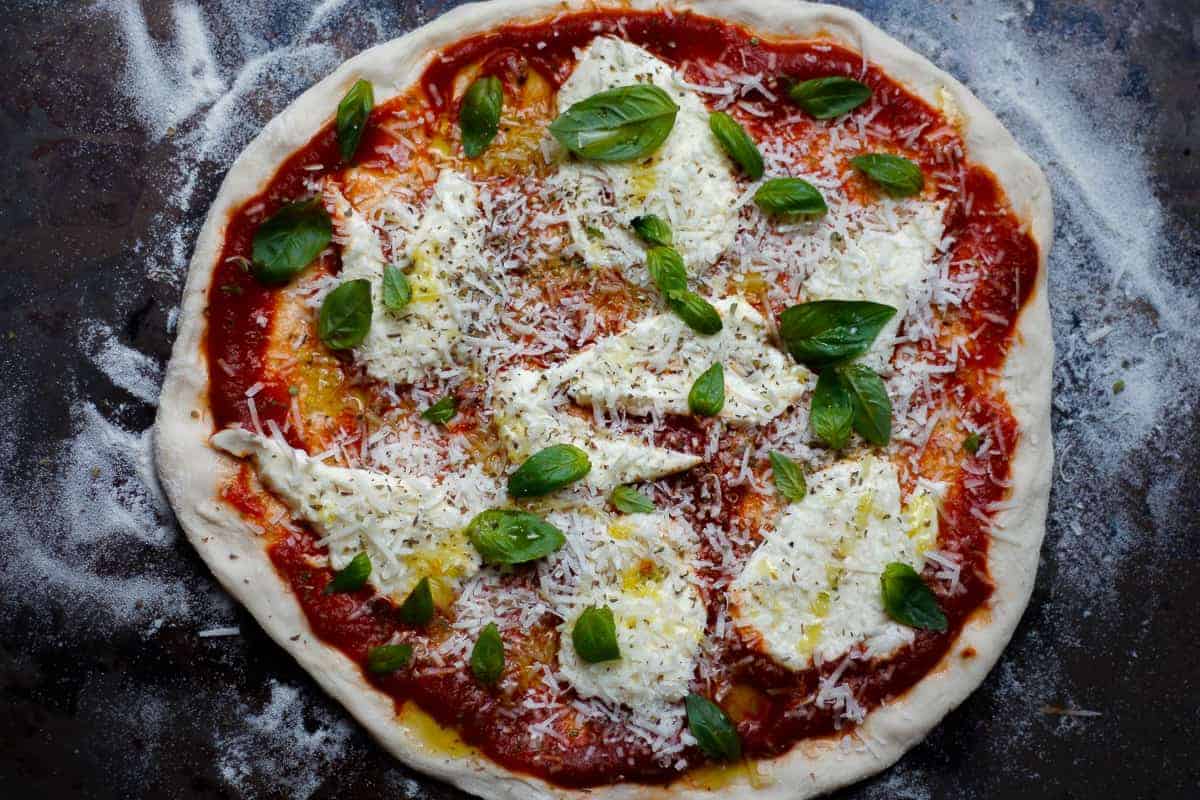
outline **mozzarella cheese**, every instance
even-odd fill
[[[423,577],[429,576],[439,597],[453,590],[480,568],[480,558],[463,531],[470,517],[443,499],[443,494],[428,480],[409,475],[398,475],[330,466],[274,437],[266,437],[238,428],[230,428],[213,435],[212,444],[234,456],[254,458],[260,479],[298,516],[313,526],[328,549],[330,567],[342,569],[360,552],[367,552],[373,565],[368,581],[384,594],[402,602]]]
[[[374,309],[369,333],[354,354],[373,378],[400,383],[415,383],[433,373],[451,371],[471,359],[464,344],[464,333],[483,324],[478,312],[485,308],[466,276],[479,274],[486,264],[483,243],[485,222],[479,210],[476,188],[466,177],[447,169],[440,174],[429,203],[417,228],[409,234],[396,266],[406,272],[412,288],[412,302],[401,311],[392,311],[383,306],[382,281],[385,261],[380,241],[371,226],[334,187],[326,190],[342,245],[342,280],[365,278],[371,282]],[[393,229],[393,235],[404,238],[404,230]]]
[[[576,247],[591,266],[626,267],[641,262],[643,249],[629,227],[631,218],[651,212],[671,223],[676,248],[694,271],[712,265],[730,245],[736,235],[738,188],[731,166],[708,127],[708,109],[696,93],[686,88],[672,68],[640,47],[612,37],[600,37],[592,41],[557,94],[559,111],[602,91],[638,83],[651,83],[666,91],[680,108],[671,132],[659,149],[648,158],[629,163],[608,163],[571,160],[561,164],[555,182],[565,200],[570,232]]]
[[[700,462],[699,457],[646,444],[634,437],[613,435],[598,429],[588,421],[557,407],[554,401],[555,386],[545,373],[515,368],[502,376],[495,391],[497,425],[511,460],[518,463],[551,444],[566,443],[580,447],[588,453],[592,466],[582,483],[598,491],[606,491],[618,485],[657,478],[691,468]]]
[[[936,270],[935,259],[944,231],[944,204],[906,201],[900,202],[885,200],[877,213],[883,217],[895,217],[902,221],[897,228],[881,229],[865,226],[843,239],[841,249],[814,271],[803,285],[809,300],[863,300],[894,306],[898,312],[881,331],[863,362],[878,370],[890,360],[898,330],[921,286],[932,278]]]
[[[869,456],[835,464],[810,477],[808,496],[785,511],[731,586],[731,613],[743,636],[786,666],[797,669],[835,659],[862,641],[871,655],[884,655],[912,640],[912,630],[889,620],[882,605],[880,577],[887,563],[901,561],[920,571],[923,553],[937,540],[936,500],[926,489],[918,489],[903,509],[896,468],[887,460]]]
[[[698,591],[690,561],[697,538],[689,525],[662,512],[613,517],[599,511],[552,514],[549,519],[566,533],[567,545],[542,567],[541,588],[549,603],[564,620],[560,628],[560,672],[581,696],[626,706],[642,717],[676,717],[667,707],[687,695],[707,621],[707,611]],[[620,659],[596,664],[585,662],[575,652],[571,634],[578,616],[589,606],[608,607],[614,615]]]
[[[770,331],[766,321],[743,297],[723,299],[714,304],[723,321],[723,331],[708,337],[693,332],[677,315],[666,313],[643,320],[621,334],[605,339],[551,370],[550,382],[565,384],[567,393],[579,403],[641,415],[688,414],[688,394],[696,378],[714,363],[723,364],[726,386],[726,402],[719,415],[736,423],[765,424],[801,398],[811,380],[811,374],[770,343]]]

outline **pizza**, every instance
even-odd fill
[[[484,797],[811,797],[886,768],[968,695],[997,660],[1029,599],[1044,529],[1050,470],[1050,336],[1045,284],[1052,225],[1047,182],[992,114],[960,84],[850,11],[770,0],[656,5],[503,0],[458,8],[419,30],[354,57],[273,119],[231,167],[196,244],[156,426],[158,470],[183,528],[219,580],[287,651],[404,763]]]

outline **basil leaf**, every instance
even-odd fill
[[[703,752],[711,759],[721,761],[734,761],[740,759],[742,751],[741,740],[733,723],[723,710],[709,699],[696,694],[689,694],[685,699],[689,730]]]
[[[821,300],[792,306],[782,312],[779,319],[780,336],[786,348],[798,362],[816,368],[857,357],[868,350],[880,331],[897,312],[894,307],[863,301]]]
[[[508,479],[508,492],[511,496],[519,498],[544,495],[566,486],[584,477],[592,467],[586,451],[569,444],[556,444],[543,449],[528,458]]]
[[[729,115],[723,112],[712,112],[709,117],[710,129],[723,149],[739,166],[750,179],[757,180],[764,175],[764,165],[762,157],[754,141],[740,124]]]
[[[919,194],[924,187],[924,176],[919,166],[906,158],[889,154],[870,154],[853,157],[850,163],[893,197],[901,197]]]
[[[457,412],[458,402],[457,398],[453,396],[448,396],[439,400],[422,412],[420,417],[432,423],[444,425],[456,416]]]
[[[380,674],[394,672],[404,667],[410,662],[413,651],[411,645],[405,644],[397,645],[384,645],[371,648],[367,654],[367,667],[370,672]]]
[[[460,108],[459,118],[464,152],[468,158],[475,158],[485,151],[497,134],[503,105],[503,90],[500,80],[493,75],[476,79],[464,94]]]
[[[656,506],[652,500],[628,485],[622,485],[615,488],[611,493],[610,500],[613,506],[623,513],[629,514],[640,513],[650,513],[656,510]]]
[[[657,216],[652,214],[635,217],[630,224],[639,237],[647,244],[669,247],[673,244],[673,233],[668,223]]]
[[[365,279],[356,279],[342,283],[326,296],[321,306],[318,323],[319,338],[330,348],[336,350],[350,349],[362,343],[369,331],[373,308],[369,281]]]
[[[274,285],[285,283],[312,262],[329,244],[332,238],[332,222],[319,197],[310,200],[285,205],[258,227],[252,240],[252,261],[256,278],[263,284]]]
[[[647,251],[646,262],[647,269],[654,283],[663,294],[668,297],[675,292],[685,291],[687,287],[687,275],[682,256],[675,250],[668,246],[656,246]]]
[[[872,370],[858,363],[836,367],[850,397],[853,410],[853,429],[871,444],[885,445],[890,441],[891,425],[891,405],[883,380]]]
[[[550,124],[549,131],[564,148],[584,158],[605,161],[627,161],[648,156],[658,148],[671,132],[679,108],[664,90],[650,84],[638,84],[600,92],[573,105]]]
[[[716,416],[722,409],[725,402],[725,390],[723,368],[720,363],[715,363],[699,376],[695,381],[688,395],[688,402],[690,410],[697,415],[706,416]]]
[[[972,455],[975,455],[978,451],[981,445],[981,439],[978,433],[972,432],[963,440],[962,449]]]
[[[807,490],[806,483],[803,472],[798,464],[786,456],[773,450],[768,456],[772,467],[774,484],[778,493],[791,502],[798,502],[806,496]]]
[[[399,609],[399,616],[402,622],[411,625],[425,625],[431,620],[434,614],[434,605],[429,578],[423,577],[402,604]]]
[[[466,534],[486,563],[504,565],[515,565],[535,560],[558,550],[566,540],[561,531],[537,515],[514,509],[490,509],[475,516],[467,526]]]
[[[798,178],[785,177],[770,179],[760,186],[754,196],[756,204],[765,212],[776,215],[823,215],[827,210],[827,206],[820,192],[808,182]]]
[[[356,591],[365,585],[371,572],[372,566],[368,553],[360,552],[354,556],[347,566],[336,572],[333,578],[326,586],[323,593],[327,594],[349,592]]]
[[[374,105],[373,88],[371,83],[360,78],[350,89],[339,103],[336,119],[336,129],[339,148],[343,161],[350,162],[359,148],[362,136]]]
[[[495,623],[489,623],[481,632],[472,649],[470,656],[470,667],[477,680],[484,685],[493,685],[498,682],[503,673],[505,662],[505,657],[503,641]]]
[[[676,315],[680,317],[691,329],[703,335],[714,335],[722,330],[723,325],[720,315],[712,305],[706,299],[695,293],[687,290],[668,293],[667,298],[668,305]]]
[[[384,266],[382,284],[382,302],[385,308],[392,311],[401,311],[411,302],[412,296],[411,284],[403,272],[392,264]]]
[[[881,582],[883,605],[889,617],[898,622],[911,627],[936,631],[946,631],[949,622],[938,605],[937,599],[918,573],[909,565],[899,562],[893,562],[886,565],[881,577]]]
[[[839,76],[834,76],[807,80],[791,85],[787,90],[789,98],[816,119],[829,119],[846,113],[868,101],[872,94],[872,89],[859,81]]]
[[[614,619],[611,609],[605,606],[597,607],[593,606],[585,609],[576,621],[572,631],[572,640],[575,651],[584,662],[595,663],[619,659],[620,655]]]
[[[852,429],[853,409],[850,396],[836,368],[831,367],[823,370],[819,375],[816,387],[812,396],[810,412],[810,424],[816,436],[833,449],[841,449],[846,445]]]

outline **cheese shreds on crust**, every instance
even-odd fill
[[[679,107],[672,132],[652,156],[629,163],[589,162],[572,158],[562,163],[554,180],[564,198],[570,232],[576,248],[590,266],[629,267],[642,261],[644,249],[630,229],[630,219],[643,214],[657,214],[672,226],[675,246],[691,269],[697,273],[714,263],[735,239],[739,190],[728,160],[709,130],[708,110],[698,94],[685,86],[685,82],[671,67],[642,48],[614,37],[598,37],[589,45],[557,95],[559,112],[601,91],[648,82],[667,92]]]
[[[439,590],[454,590],[480,568],[480,557],[463,532],[470,517],[442,499],[442,492],[426,480],[365,470],[330,466],[273,436],[265,437],[237,428],[229,428],[212,436],[213,445],[238,457],[253,457],[260,479],[298,516],[313,526],[328,547],[330,567],[341,570],[360,552],[367,552],[373,565],[368,581],[384,594],[402,602],[423,577],[430,577]]]
[[[709,337],[695,333],[676,314],[664,313],[642,320],[622,333],[603,340],[550,371],[550,383],[565,383],[567,394],[582,404],[639,415],[689,414],[688,394],[696,378],[714,363],[723,364],[727,397],[720,416],[740,424],[764,424],[801,399],[813,376],[771,343],[767,322],[744,298],[730,297],[713,304],[723,319],[723,330]]]
[[[785,666],[798,669],[836,659],[862,643],[870,655],[886,655],[914,638],[911,629],[890,620],[882,607],[880,577],[888,562],[902,562],[920,571],[924,554],[937,540],[936,500],[920,488],[903,508],[896,468],[890,461],[869,455],[859,460],[843,460],[811,476],[807,497],[787,508],[731,586],[731,614],[742,635]]]

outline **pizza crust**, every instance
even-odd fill
[[[378,103],[405,91],[420,76],[432,53],[463,38],[516,20],[533,22],[557,13],[606,5],[572,0],[496,0],[458,7],[424,27],[353,57],[272,119],[232,165],[199,235],[183,296],[179,330],[161,396],[155,434],[158,473],[182,527],[222,585],[254,615],[266,632],[399,759],[421,771],[485,798],[711,798],[725,793],[791,800],[816,796],[883,770],[918,742],[983,680],[1012,635],[1032,591],[1046,519],[1052,457],[1049,409],[1053,349],[1046,289],[1047,258],[1053,226],[1050,190],[1042,173],[990,111],[960,83],[856,14],[836,7],[782,0],[697,0],[670,5],[744,24],[765,38],[826,38],[856,50],[929,103],[961,118],[970,160],[992,169],[1039,247],[1038,283],[1017,324],[1016,339],[1004,366],[1002,384],[1021,431],[1013,462],[1010,507],[996,516],[989,569],[997,586],[986,607],[974,613],[940,665],[898,701],[872,711],[856,733],[862,744],[842,753],[838,738],[803,742],[779,758],[754,762],[755,779],[745,767],[731,767],[715,781],[689,775],[666,787],[620,784],[582,791],[559,788],[534,777],[511,772],[471,748],[436,746],[398,720],[392,699],[369,685],[355,662],[315,638],[291,589],[275,570],[257,536],[232,508],[216,499],[219,485],[237,469],[237,462],[208,446],[213,426],[207,398],[208,372],[203,353],[206,297],[229,218],[241,203],[263,190],[284,160],[331,118],[342,95],[360,76],[373,82]],[[655,8],[661,4],[635,1],[622,7]]]

